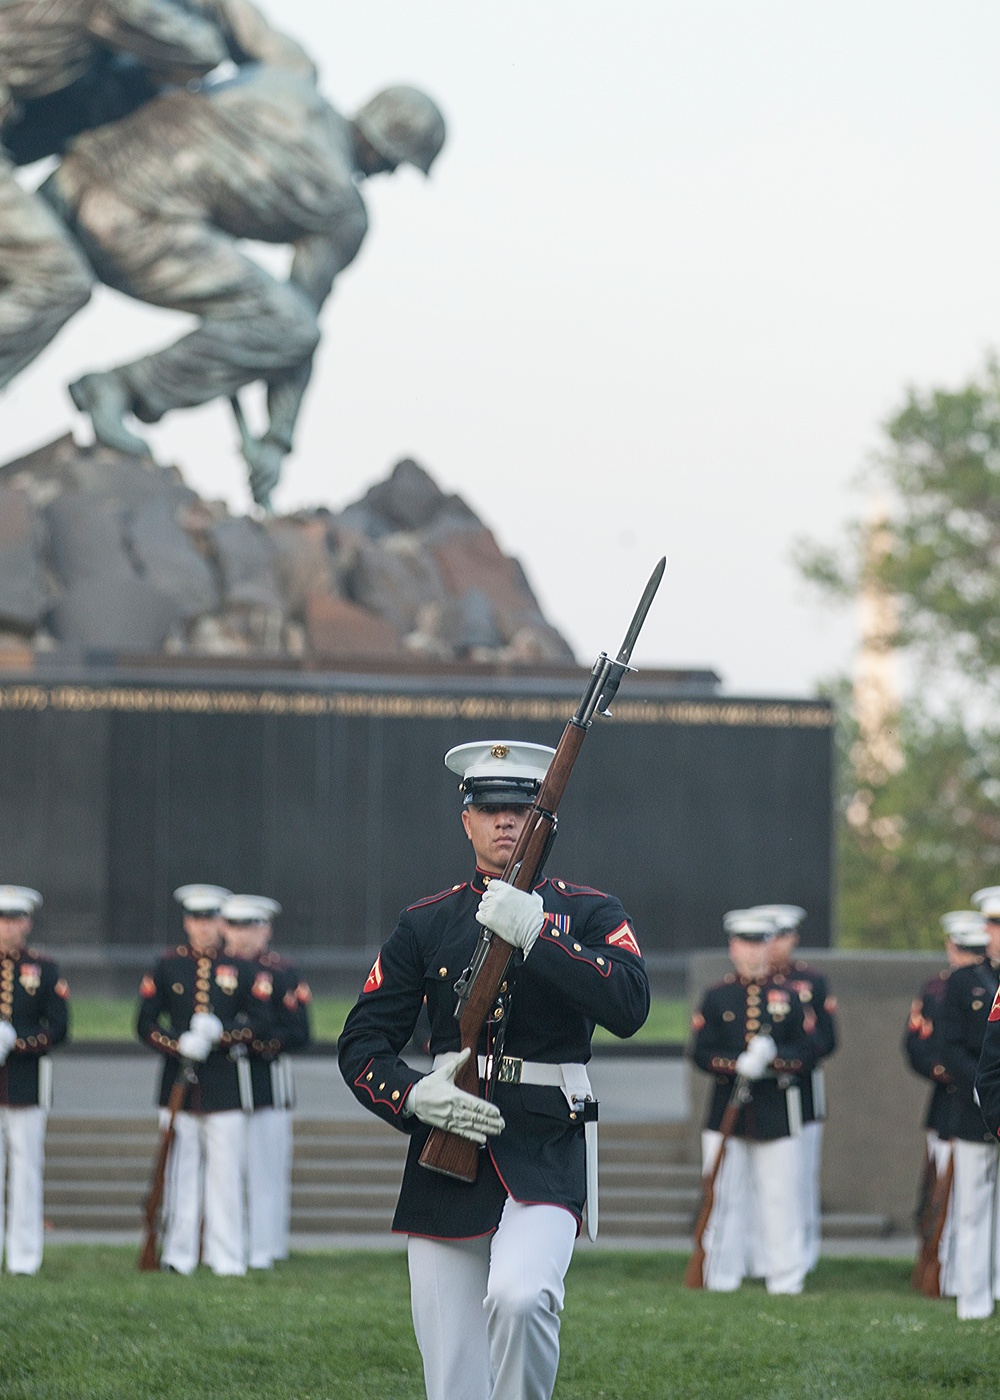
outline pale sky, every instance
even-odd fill
[[[600,649],[615,650],[649,570],[661,552],[671,557],[667,578],[635,658],[641,664],[714,665],[731,693],[803,695],[850,662],[854,620],[820,610],[798,580],[789,556],[796,536],[828,537],[863,504],[850,485],[908,384],[959,384],[1000,340],[1000,182],[998,178],[1000,7],[984,0],[815,0],[711,0],[503,0],[381,0],[354,8],[305,0],[261,3],[316,54],[326,96],[347,113],[383,84],[409,80],[434,94],[449,119],[449,140],[429,182],[410,169],[365,186],[372,227],[361,255],[342,277],[323,315],[324,337],[296,448],[276,500],[279,508],[347,504],[407,454],[471,503],[524,565],[545,609],[588,665]],[[165,344],[186,322],[103,291],[0,402],[4,460],[81,423],[63,392],[69,378]],[[160,462],[178,462],[191,485],[242,510],[249,500],[227,406],[171,416],[150,435]]]

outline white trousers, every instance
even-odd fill
[[[758,1260],[769,1294],[794,1294],[802,1291],[806,1269],[804,1218],[801,1185],[800,1135],[762,1142],[730,1137],[715,1185],[714,1205],[705,1232],[705,1287],[713,1291],[735,1291],[751,1269],[751,1260]],[[720,1132],[705,1130],[702,1135],[703,1173],[713,1166],[722,1141]]]
[[[979,1319],[991,1316],[995,1300],[1000,1294],[1000,1224],[997,1195],[999,1145],[954,1139],[952,1146],[954,1160],[953,1209],[954,1226],[953,1253],[948,1282],[957,1299],[958,1319]]]
[[[15,1274],[35,1274],[40,1267],[43,1249],[43,1195],[44,1139],[47,1115],[44,1108],[30,1107],[0,1108],[0,1245],[5,1251],[7,1272]],[[6,1203],[4,1199],[3,1184],[6,1177]]]
[[[803,1201],[803,1216],[806,1268],[807,1272],[815,1268],[819,1260],[821,1243],[821,1185],[820,1181],[823,1129],[823,1122],[813,1121],[803,1125],[799,1141],[801,1168],[801,1185]]]
[[[250,1115],[247,1133],[247,1186],[249,1266],[256,1269],[270,1268],[275,1260],[287,1258],[290,1211],[292,1133],[291,1113],[286,1109],[262,1108]]]
[[[441,1241],[409,1236],[408,1249],[413,1324],[422,1356],[427,1400],[551,1400],[558,1368],[560,1317],[564,1300],[564,1278],[572,1258],[577,1224],[571,1213],[552,1205],[522,1205],[508,1198],[498,1228],[491,1237],[467,1241]]]
[[[176,1116],[174,1141],[168,1165],[164,1206],[165,1224],[161,1263],[184,1274],[193,1273],[201,1257],[217,1275],[241,1275],[247,1271],[245,1191],[247,1116],[240,1109],[196,1115],[180,1111]],[[161,1109],[161,1126],[169,1116]]]

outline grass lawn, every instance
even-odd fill
[[[271,1274],[219,1281],[202,1271],[195,1279],[135,1272],[135,1250],[50,1245],[39,1277],[0,1280],[0,1394],[7,1400],[203,1400],[231,1394],[243,1400],[421,1400],[421,1367],[410,1327],[405,1261],[400,1254],[300,1254]],[[578,1256],[570,1272],[557,1400],[797,1400],[801,1397],[914,1400],[937,1396],[994,1397],[1000,1360],[1000,1321],[957,1324],[953,1304],[929,1302],[909,1291],[909,1264],[895,1261],[825,1261],[800,1298],[771,1299],[757,1286],[733,1295],[691,1294],[680,1286],[684,1260],[677,1255],[599,1253]]]
[[[123,999],[88,997],[74,997],[71,1003],[71,1032],[74,1040],[129,1040],[133,1038],[136,1003]],[[634,1039],[647,1042],[673,1042],[686,1040],[689,1029],[689,1009],[684,999],[659,999],[654,1001],[646,1024]],[[348,998],[316,997],[312,1005],[313,1034],[316,1039],[332,1041],[337,1039],[354,999]],[[608,1043],[622,1043],[609,1033],[598,1028],[594,1041]]]

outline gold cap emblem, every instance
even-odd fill
[[[510,751],[509,746],[502,744],[496,744],[491,749],[491,756],[496,759],[501,760],[507,757]]]

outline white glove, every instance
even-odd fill
[[[0,1021],[0,1065],[4,1064],[17,1039],[17,1032],[11,1023],[6,1021]]]
[[[467,1049],[414,1084],[404,1105],[404,1114],[416,1116],[420,1121],[446,1130],[483,1146],[488,1136],[496,1136],[504,1129],[504,1121],[497,1106],[460,1089],[453,1083],[457,1070],[468,1061],[471,1050]]]
[[[751,1039],[745,1051],[737,1058],[736,1065],[737,1073],[751,1080],[761,1079],[777,1054],[776,1044],[770,1036],[758,1035]]]
[[[178,1049],[182,1058],[202,1062],[206,1060],[212,1049],[212,1044],[206,1037],[191,1029],[182,1033],[178,1039]]]
[[[522,891],[501,880],[492,877],[476,912],[476,919],[513,947],[522,949],[526,958],[545,922],[542,897],[534,892]]]
[[[212,1013],[196,1012],[191,1017],[189,1029],[205,1039],[213,1046],[218,1044],[223,1034],[224,1028],[220,1019]]]

